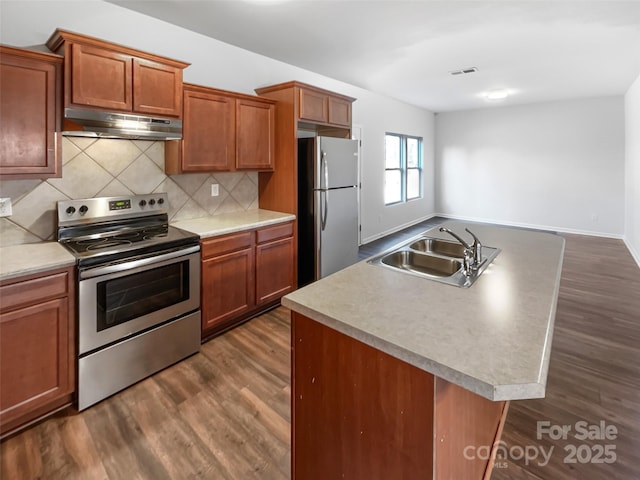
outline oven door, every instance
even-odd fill
[[[79,321],[79,354],[82,355],[130,336],[199,309],[200,305],[200,246],[195,246],[161,253],[149,257],[133,259],[124,262],[88,268],[79,272],[79,299],[78,303]]]

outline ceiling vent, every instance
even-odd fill
[[[462,69],[451,71],[448,73],[453,76],[469,74],[474,73],[478,71],[478,67],[470,67]]]

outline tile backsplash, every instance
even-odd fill
[[[164,174],[164,142],[86,138],[80,137],[63,137],[62,154],[62,177],[48,180],[3,180],[0,184],[0,197],[11,197],[13,206],[13,214],[9,217],[0,218],[0,247],[56,239],[57,219],[57,200],[163,192],[168,192],[170,221],[175,221],[258,208],[258,176],[256,172],[168,175]],[[211,187],[214,183],[219,184],[219,196],[211,197]]]

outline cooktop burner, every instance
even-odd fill
[[[58,202],[58,217],[59,222],[58,241],[73,253],[78,258],[79,266],[85,266],[106,263],[141,255],[147,255],[166,250],[199,244],[199,236],[168,225],[167,204],[167,194],[140,195],[127,197],[110,197]]]
[[[112,234],[107,234],[94,237],[74,240],[72,239],[65,241],[65,245],[78,254],[100,250],[111,249],[122,246],[127,246],[136,244],[147,241],[158,241],[162,239],[168,239],[170,231],[173,232],[173,228],[166,225],[152,226],[120,232],[116,232]]]

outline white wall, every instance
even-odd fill
[[[625,94],[626,157],[625,162],[625,178],[626,182],[625,189],[625,241],[629,249],[635,258],[636,262],[640,265],[640,75]]]
[[[622,96],[585,99],[437,114],[436,123],[436,211],[445,215],[468,219],[549,229],[621,237],[624,230],[624,177],[625,173],[624,100]]]
[[[302,81],[357,98],[353,108],[353,122],[363,127],[363,141],[362,236],[365,240],[431,215],[434,210],[433,161],[434,114],[424,110],[230,45],[111,4],[95,0],[81,1],[13,1],[1,0],[0,5],[0,43],[18,46],[42,46],[57,27],[93,36],[124,45],[192,63],[184,72],[185,81],[243,93],[254,94],[254,88],[292,80]],[[425,144],[425,198],[405,205],[384,208],[384,135],[386,131],[422,136]]]
[[[366,243],[384,235],[432,216],[435,208],[434,146],[434,114],[421,109],[412,108],[391,99],[383,99],[378,97],[377,101],[364,101],[359,105],[357,117],[354,113],[354,124],[363,124],[363,139],[362,198],[362,242]],[[385,132],[398,133],[423,137],[423,198],[403,204],[385,206],[383,189],[385,168],[384,153]],[[367,93],[358,98],[365,100],[371,94]]]

